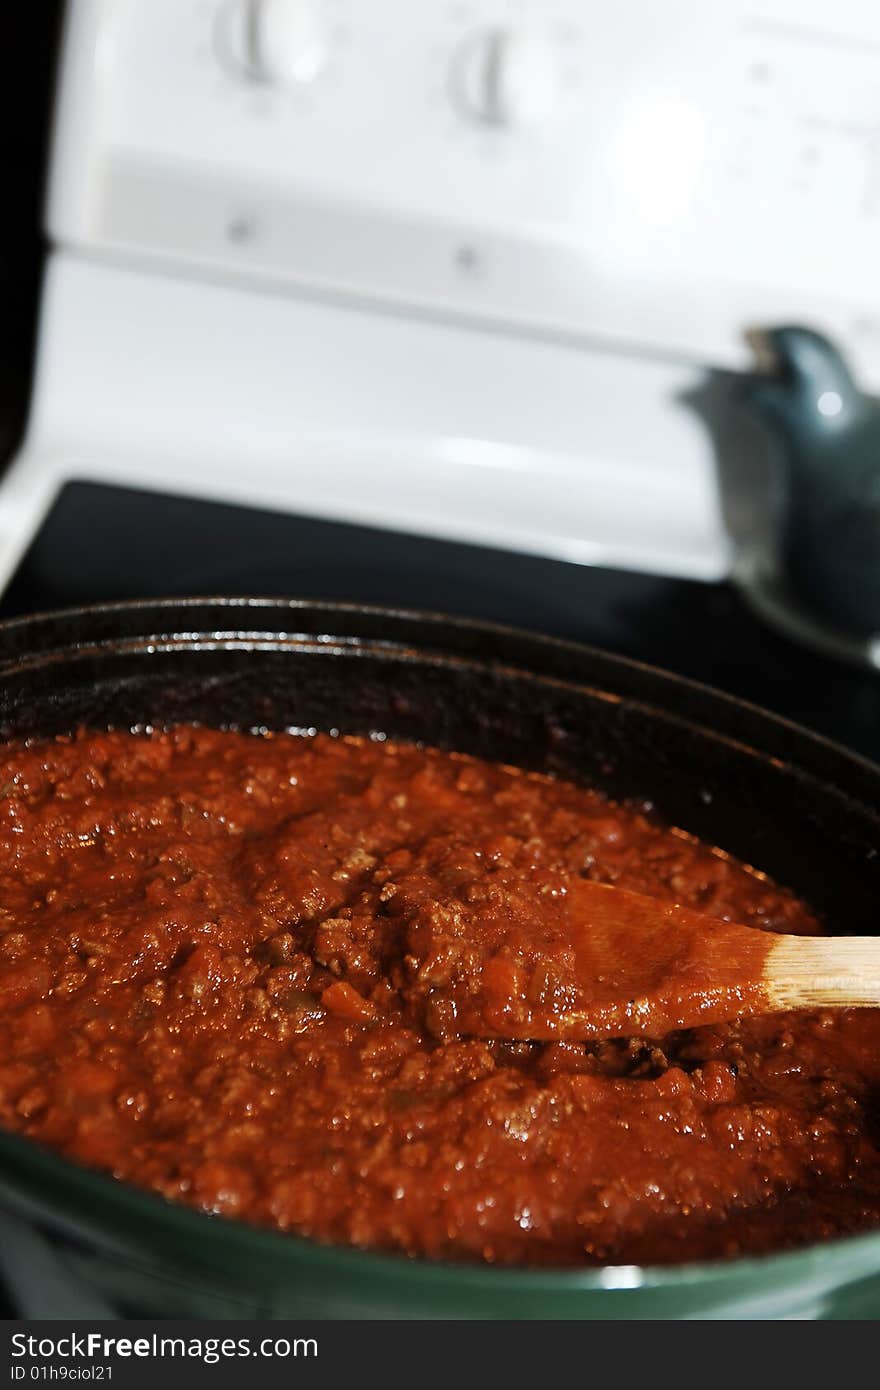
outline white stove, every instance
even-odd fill
[[[867,386],[880,386],[880,11],[871,0],[770,0],[625,0],[613,7],[578,0],[86,0],[70,0],[61,62],[47,212],[50,237],[32,412],[25,444],[0,488],[0,583],[7,580],[66,480],[100,481],[355,522],[597,565],[713,581],[733,564],[732,524],[750,526],[763,505],[751,495],[755,459],[743,455],[719,482],[711,413],[750,358],[743,334],[750,325],[797,318],[835,337]],[[694,393],[708,400],[708,421],[693,410]]]

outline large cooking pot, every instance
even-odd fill
[[[220,725],[376,730],[597,783],[617,796],[648,797],[663,818],[725,848],[788,885],[826,915],[832,930],[871,931],[880,899],[880,769],[784,721],[703,687],[585,647],[447,618],[349,606],[236,598],[98,606],[0,625],[0,735],[22,737],[98,727],[197,721]],[[112,1295],[115,1306],[142,1315],[575,1318],[865,1316],[880,1313],[880,1231],[775,1256],[662,1268],[616,1267],[560,1272],[459,1266],[331,1248],[191,1211],[79,1167],[17,1136],[0,1134],[0,1195],[8,1211],[50,1236],[81,1287]]]

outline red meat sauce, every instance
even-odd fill
[[[805,904],[727,855],[657,823],[646,808],[616,805],[596,790],[430,748],[352,737],[259,735],[178,726],[159,733],[91,733],[0,749],[0,1123],[91,1167],[196,1208],[320,1240],[430,1257],[534,1265],[664,1262],[769,1250],[880,1225],[880,1011],[793,1013],[645,1038],[515,1043],[460,1034],[446,976],[467,967],[467,938],[457,940],[452,967],[440,948],[476,903],[484,920],[527,891],[546,902],[583,875],[770,931],[816,933],[820,926]]]

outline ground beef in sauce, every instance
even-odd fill
[[[498,1043],[459,1036],[443,1005],[414,1007],[401,986],[401,941],[407,910],[451,911],[447,866],[465,863],[477,897],[491,880],[496,895],[582,874],[773,931],[815,933],[820,927],[804,903],[729,857],[593,790],[436,750],[361,738],[262,736],[180,727],[156,734],[100,733],[0,749],[0,1122],[77,1160],[194,1207],[318,1239],[434,1257],[554,1265],[681,1260],[779,1248],[880,1224],[880,1011],[796,1013],[668,1035],[592,1043]]]

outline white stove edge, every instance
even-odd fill
[[[572,342],[394,312],[294,292],[240,285],[58,251],[49,258],[43,295],[34,391],[26,441],[0,484],[0,585],[5,586],[61,486],[70,479],[88,479],[366,524],[600,565],[713,581],[729,573],[732,548],[723,524],[712,448],[705,428],[681,399],[705,378],[699,367],[599,350]]]

